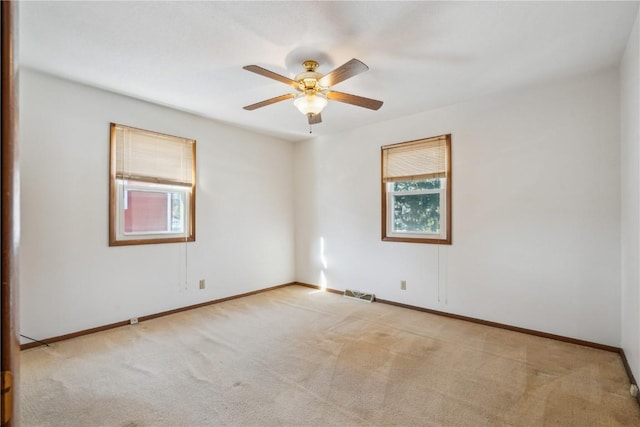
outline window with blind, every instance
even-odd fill
[[[381,147],[382,163],[382,240],[389,241],[446,244],[451,244],[451,134]]]
[[[110,143],[110,207],[109,246],[195,241],[195,140],[167,135],[112,123]]]

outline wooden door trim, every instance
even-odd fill
[[[2,192],[1,201],[2,205],[1,226],[1,263],[2,267],[0,295],[2,312],[0,337],[2,342],[1,361],[2,378],[12,378],[11,387],[6,387],[3,380],[3,389],[9,390],[13,398],[2,406],[2,414],[3,426],[14,426],[20,424],[17,420],[19,410],[17,386],[19,382],[19,343],[18,312],[18,260],[19,238],[19,178],[17,130],[18,126],[17,85],[17,21],[18,6],[16,1],[1,1],[1,49],[2,53],[1,68],[1,96],[2,108],[0,129],[1,137],[1,186]],[[7,392],[3,398],[9,397]]]

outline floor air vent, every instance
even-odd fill
[[[356,299],[362,301],[369,302],[369,303],[374,301],[375,299],[375,295],[371,293],[364,292],[352,290],[348,289],[344,291],[344,296],[350,298]]]

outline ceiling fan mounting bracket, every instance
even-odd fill
[[[302,64],[306,71],[311,72],[315,72],[315,71],[319,65],[317,61],[311,60],[306,60]]]

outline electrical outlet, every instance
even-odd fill
[[[138,318],[131,318],[130,320],[130,324],[133,325],[139,324],[138,323]]]
[[[406,290],[406,280],[401,280],[400,285],[400,289],[402,290]]]
[[[205,279],[201,279],[200,281],[199,279],[199,288],[201,289],[205,289],[206,286]]]

